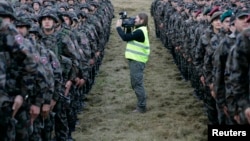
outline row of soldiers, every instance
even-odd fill
[[[77,116],[83,109],[85,96],[89,93],[93,86],[104,56],[105,46],[109,39],[111,23],[114,11],[112,3],[108,0],[94,0],[84,1],[87,6],[77,10],[64,9],[57,6],[47,7],[45,2],[54,2],[53,4],[63,3],[63,1],[38,1],[34,0],[25,1],[11,2],[4,0],[0,0],[0,92],[0,141],[69,141],[73,140],[71,134],[75,129],[78,120]],[[37,13],[19,7],[29,5],[32,9],[32,3],[39,3],[41,10]]]
[[[155,22],[155,31],[156,37],[160,39],[164,45],[172,55],[174,62],[178,67],[184,81],[190,81],[194,91],[193,95],[203,102],[208,120],[208,124],[215,125],[223,125],[246,124],[250,124],[250,116],[249,112],[250,106],[249,85],[250,75],[249,66],[250,58],[249,60],[250,20],[250,1],[246,0],[154,0],[151,6],[151,13]]]

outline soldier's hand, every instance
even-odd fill
[[[52,112],[55,105],[56,105],[56,101],[52,99],[50,105],[50,109]]]
[[[205,86],[205,80],[204,76],[201,76],[200,79],[201,83],[202,81],[203,86]]]
[[[212,83],[210,84],[209,85],[209,89],[210,87],[211,94],[213,98],[216,98],[216,94],[214,90],[214,84]]]
[[[70,89],[72,85],[72,82],[70,80],[66,82],[65,87],[65,91],[64,95],[67,96],[68,96]]]
[[[80,79],[79,87],[83,87],[85,85],[86,81],[84,79]]]
[[[30,113],[31,125],[33,125],[34,120],[37,118],[40,113],[40,107],[35,105],[31,105],[29,113]]]
[[[99,57],[100,55],[100,51],[97,51],[95,54],[96,57]]]
[[[14,102],[12,108],[13,111],[12,116],[14,118],[18,110],[19,110],[23,103],[23,97],[19,95],[17,95],[14,100]]]
[[[234,115],[234,119],[239,125],[240,123],[240,116],[238,115]]]
[[[95,61],[94,59],[90,59],[89,63],[91,64],[89,65],[94,65]]]
[[[229,109],[225,106],[224,105],[223,110],[224,112],[227,117],[229,117],[228,110]]]
[[[247,108],[244,113],[245,113],[246,119],[247,117],[248,124],[250,124],[250,108]]]
[[[216,98],[216,95],[214,91],[215,90],[211,90],[211,94],[213,98]]]
[[[49,107],[51,107],[50,104],[43,104],[42,109],[42,110],[41,114],[44,119],[48,117],[49,113],[51,108]]]
[[[162,22],[159,26],[159,28],[163,28],[163,24]]]
[[[183,57],[186,58],[187,57],[185,53],[183,53]]]
[[[76,77],[74,81],[75,81],[75,85],[78,86],[80,82],[80,78],[78,77]]]
[[[177,47],[176,45],[175,50],[178,50],[178,46]]]

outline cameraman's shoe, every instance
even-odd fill
[[[145,113],[146,111],[146,109],[144,109],[137,107],[136,109],[131,112],[136,113]]]

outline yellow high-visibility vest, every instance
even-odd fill
[[[134,31],[140,29],[142,30],[145,38],[144,42],[140,42],[133,40],[134,41],[129,41],[127,44],[125,54],[125,58],[133,60],[140,62],[146,63],[148,60],[150,52],[150,45],[149,41],[147,27],[145,26],[141,26],[143,27],[140,27],[134,30]]]

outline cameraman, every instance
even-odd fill
[[[146,112],[146,95],[144,87],[143,77],[143,73],[145,66],[145,65],[148,60],[150,52],[150,48],[148,32],[148,15],[144,13],[140,13],[136,16],[135,21],[135,29],[130,33],[124,33],[126,32],[122,30],[122,19],[119,19],[116,24],[116,28],[118,33],[122,39],[123,41],[127,41],[126,49],[125,53],[125,57],[128,61],[128,63],[130,71],[130,75],[131,85],[137,97],[137,106],[135,110],[133,112],[139,113],[143,113]]]

